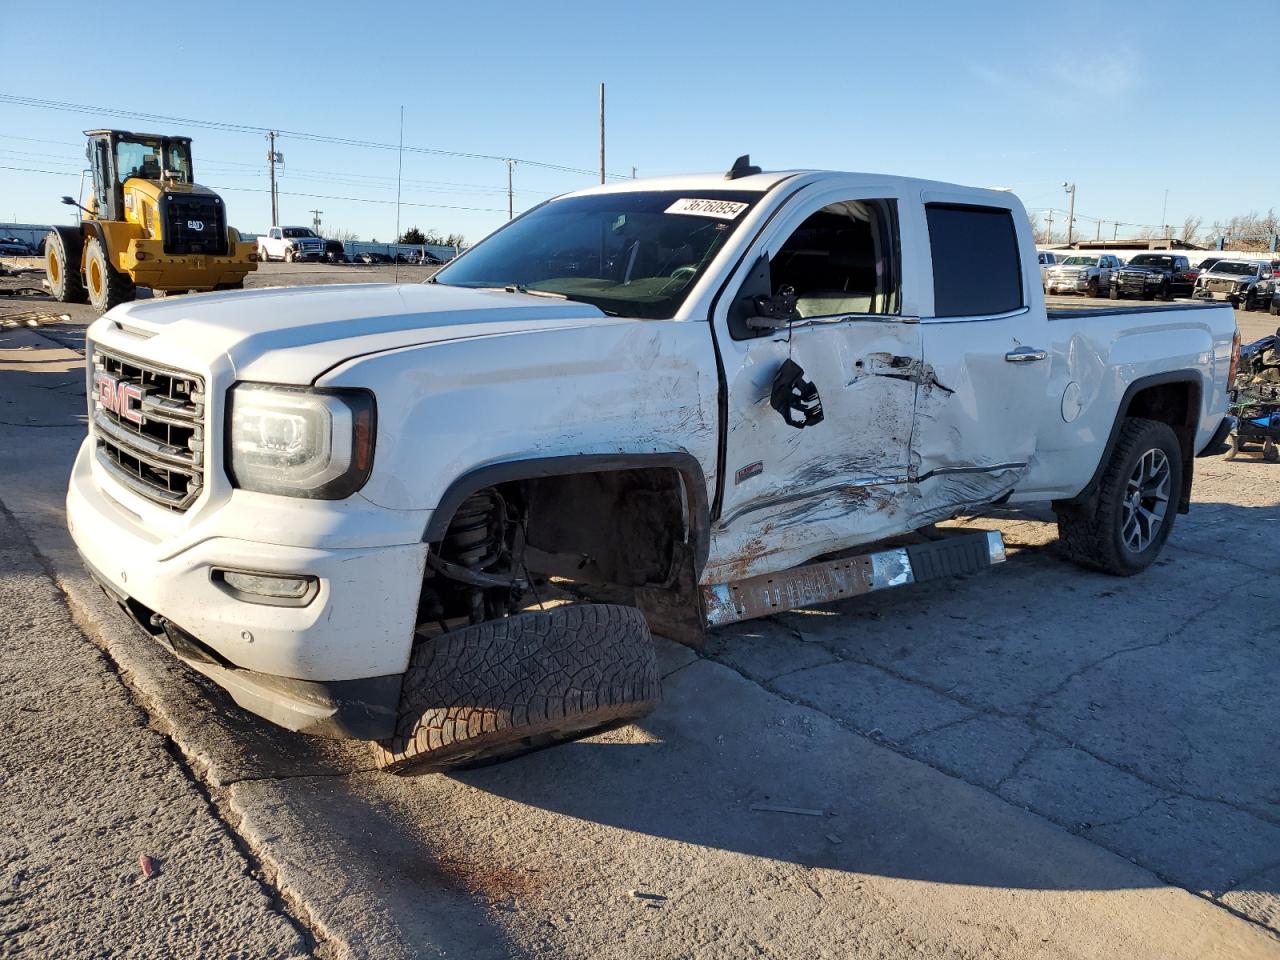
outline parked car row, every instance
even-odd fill
[[[1176,296],[1225,301],[1242,310],[1269,310],[1280,315],[1280,299],[1274,295],[1280,269],[1280,259],[1268,261],[1217,256],[1207,257],[1194,267],[1184,254],[1154,252],[1137,254],[1126,262],[1111,254],[1068,254],[1064,252],[1037,251],[1045,294],[1075,293],[1096,297],[1172,300]]]

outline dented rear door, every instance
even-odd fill
[[[910,444],[917,390],[922,378],[920,329],[907,288],[919,279],[919,267],[903,262],[898,211],[904,200],[889,186],[854,178],[828,179],[800,193],[762,234],[727,287],[714,319],[727,385],[727,414],[718,517],[713,527],[711,555],[702,582],[726,582],[795,565],[815,555],[874,540],[899,531],[909,484]],[[795,288],[800,316],[784,331],[748,331],[733,322],[733,303],[741,302],[763,254],[768,255],[768,286],[776,294],[784,285]],[[797,429],[770,402],[776,380],[788,359],[803,369],[803,380],[817,389],[822,409],[822,421]]]
[[[1007,206],[973,204],[972,195],[925,192],[915,210],[927,232],[933,279],[933,303],[922,319],[923,359],[930,381],[919,390],[911,456],[916,489],[907,504],[912,528],[951,517],[965,508],[987,504],[1009,493],[1027,472],[1035,449],[1038,423],[1048,398],[1049,350],[1047,320],[1029,223],[1017,199],[1010,194]]]

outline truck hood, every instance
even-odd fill
[[[416,284],[350,284],[237,291],[129,302],[109,312],[97,323],[114,325],[123,333],[148,339],[152,348],[167,355],[182,354],[199,368],[209,369],[229,359],[236,378],[307,385],[325,371],[350,358],[410,346],[451,340],[521,334],[543,330],[638,321],[608,316],[592,305],[533,295],[420,283]]]

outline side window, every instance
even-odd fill
[[[270,238],[275,239],[281,239],[281,230],[278,228],[272,228],[269,232]]]
[[[932,255],[936,317],[955,317],[993,315],[1016,310],[1024,306],[1020,257],[1012,212],[1006,209],[964,205],[926,204],[926,211]]]
[[[890,200],[859,200],[832,204],[809,216],[792,234],[770,262],[770,283],[775,296],[789,286],[796,296],[796,313],[802,318],[865,314],[897,314],[900,309],[896,204]]]

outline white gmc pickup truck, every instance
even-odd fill
[[[933,523],[998,502],[1052,501],[1067,555],[1095,569],[1128,576],[1151,564],[1189,503],[1194,458],[1221,442],[1238,339],[1230,306],[1197,304],[1046,312],[1030,225],[1013,194],[889,176],[808,171],[762,172],[742,157],[727,174],[633,181],[562,196],[531,209],[422,284],[267,289],[122,304],[94,323],[88,336],[89,431],[71,476],[67,517],[92,575],[142,627],[249,710],[296,731],[370,739],[384,769],[436,769],[528,749],[646,713],[660,696],[650,628],[688,644],[727,622],[993,565],[1005,557],[999,534],[933,530]]]

